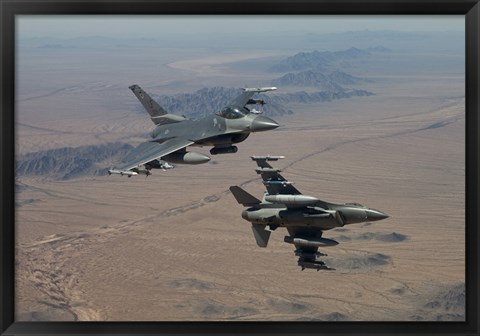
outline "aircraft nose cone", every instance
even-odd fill
[[[241,214],[242,218],[248,221],[249,219],[248,213],[245,209]]]
[[[372,209],[367,209],[369,210],[366,210],[367,217],[369,221],[376,221],[388,218],[389,216],[386,214],[380,211]]]
[[[267,117],[263,116],[257,116],[253,121],[251,126],[251,130],[254,132],[271,130],[276,128],[279,127],[279,124],[273,120]]]

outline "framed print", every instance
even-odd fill
[[[178,334],[416,334],[478,335],[478,188],[479,6],[477,1],[413,2],[409,1],[343,2],[179,2],[149,1],[140,2],[2,1],[2,142],[2,222],[1,335]]]

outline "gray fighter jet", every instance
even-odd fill
[[[188,119],[183,116],[174,115],[167,112],[143,90],[137,85],[131,85],[130,88],[150,115],[153,122],[156,126],[151,133],[152,139],[141,144],[125,157],[117,167],[108,170],[109,174],[125,175],[129,177],[140,174],[150,175],[150,169],[159,169],[163,167],[162,162],[188,164],[201,164],[209,161],[210,157],[201,153],[185,150],[189,146],[214,146],[210,151],[212,155],[238,152],[234,144],[244,141],[251,132],[255,132],[271,130],[280,126],[275,121],[264,116],[259,116],[257,111],[250,111],[247,105],[256,104],[266,104],[262,99],[252,99],[253,94],[275,90],[277,87],[249,88],[244,88],[240,95],[219,112],[197,120]]]
[[[356,203],[336,204],[326,202],[311,196],[304,195],[299,191],[278,172],[282,170],[273,168],[267,161],[275,161],[285,157],[281,156],[251,156],[258,166],[256,172],[260,174],[267,190],[261,201],[238,186],[231,186],[230,190],[238,202],[248,208],[242,212],[241,216],[246,220],[252,223],[252,230],[258,246],[266,248],[271,232],[280,227],[285,227],[290,235],[284,237],[284,242],[295,245],[295,255],[299,257],[298,264],[303,270],[306,268],[332,270],[316,257],[327,256],[317,250],[321,247],[333,246],[339,244],[334,240],[322,237],[323,231],[351,224],[381,220],[390,217],[383,212],[369,208]]]

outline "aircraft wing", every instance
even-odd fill
[[[149,162],[153,160],[158,159],[164,156],[193,144],[194,142],[186,139],[178,138],[173,138],[160,143],[153,141],[149,141],[142,143],[130,152],[122,161],[122,166],[115,168],[119,171],[127,171],[138,166]]]
[[[291,195],[301,195],[302,193],[293,186],[293,183],[287,180],[279,173],[281,170],[272,167],[267,161],[275,161],[279,159],[283,158],[283,156],[252,156],[252,160],[256,161],[258,167],[256,170],[257,173],[261,175],[264,184],[266,188],[269,195],[280,195],[284,194]]]

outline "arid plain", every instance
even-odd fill
[[[17,195],[16,320],[146,321],[247,320],[409,321],[464,320],[465,226],[465,122],[464,77],[460,67],[443,67],[444,62],[452,62],[453,55],[421,56],[389,55],[348,69],[352,73],[372,79],[360,87],[376,95],[309,104],[290,104],[291,115],[273,117],[282,125],[277,130],[250,135],[235,154],[214,156],[209,164],[197,166],[179,165],[173,170],[155,172],[151,177],[84,176],[68,180],[55,180],[45,176],[18,176]],[[20,55],[18,75],[20,89],[17,98],[17,150],[19,154],[55,148],[91,145],[120,141],[138,144],[153,127],[146,113],[135,110],[139,104],[127,86],[136,83],[152,94],[187,92],[206,86],[238,87],[268,80],[272,75],[238,68],[238,61],[288,56],[291,52],[283,51],[215,55],[205,52],[157,48],[149,54],[142,53],[125,67],[129,52],[110,54],[108,66],[101,62],[106,52],[59,58],[44,57],[55,49]],[[324,236],[338,240],[340,244],[322,251],[329,254],[322,259],[336,271],[299,270],[292,246],[282,242],[286,231],[280,227],[272,235],[268,248],[257,248],[248,222],[239,217],[242,209],[227,189],[232,185],[240,185],[259,198],[264,190],[250,155],[285,155],[275,166],[284,169],[283,175],[302,192],[330,202],[358,202],[385,212],[391,217],[383,221],[350,226],[325,232]],[[86,72],[82,62],[93,64]],[[402,66],[396,66],[395,59],[402,60]],[[283,93],[281,88],[270,97]],[[208,155],[208,148],[198,150]],[[104,162],[107,168],[115,162]],[[45,63],[37,67],[40,58]]]

